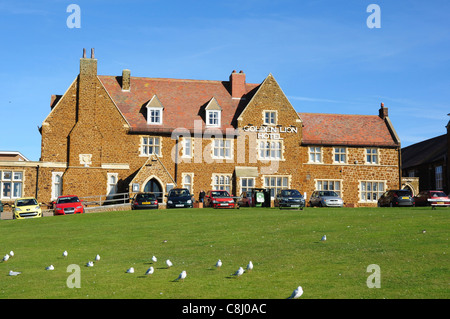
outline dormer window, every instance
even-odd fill
[[[147,124],[152,125],[159,125],[163,124],[163,111],[164,107],[163,106],[156,95],[154,95],[151,100],[147,103],[146,108],[147,106]]]
[[[221,125],[221,115],[222,109],[215,98],[213,97],[208,104],[205,109],[206,113],[206,119],[205,117],[206,124],[207,126],[212,127],[220,127]]]

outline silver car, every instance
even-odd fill
[[[336,192],[332,191],[314,191],[311,196],[309,203],[311,207],[315,206],[324,207],[343,207],[343,201]]]

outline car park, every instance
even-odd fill
[[[414,197],[416,207],[417,206],[429,206],[433,203],[439,205],[450,205],[450,199],[443,191],[431,190],[425,190],[427,191],[422,191]]]
[[[34,197],[22,197],[24,198],[19,198],[15,200],[14,204],[12,205],[13,211],[13,218],[16,219],[33,218],[37,218],[42,217],[42,211],[38,202]]]
[[[320,207],[343,207],[344,202],[343,201],[336,192],[332,191],[314,191],[311,196],[310,199],[309,203],[311,207],[317,206]]]
[[[82,202],[76,195],[66,195],[62,196],[59,196],[56,201],[53,202],[54,208],[54,215],[62,215],[75,214],[79,213],[80,214],[85,212],[83,203]]]
[[[302,195],[298,190],[294,189],[283,189],[278,191],[275,197],[274,201],[274,205],[275,207],[279,207],[280,209],[285,208],[296,208],[302,210],[305,206],[305,200]]]
[[[222,208],[235,208],[236,206],[235,202],[232,196],[225,190],[212,190],[207,192],[205,196],[205,207]]]
[[[390,190],[386,192],[378,199],[378,205],[379,207],[388,206],[392,207],[395,206],[415,206],[415,202],[414,198],[409,190]]]
[[[146,192],[142,192],[134,195],[131,202],[131,207],[133,210],[138,209],[158,209],[159,205],[155,194],[153,193]]]
[[[193,206],[192,196],[187,188],[174,188],[169,191],[169,192],[167,196],[167,208],[192,208]]]

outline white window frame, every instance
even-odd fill
[[[163,108],[161,107],[152,107],[148,106],[147,109],[147,124],[152,125],[159,125],[163,124]],[[158,112],[158,115],[152,115],[152,112]],[[155,120],[156,116],[158,120],[157,121]]]
[[[52,172],[52,185],[51,196],[51,200],[55,200],[60,196],[63,194],[63,188],[62,190],[63,184],[63,179],[62,181],[63,172]],[[59,177],[59,181],[57,180]]]
[[[206,125],[209,127],[220,127],[221,125],[221,111],[219,110],[206,110]]]
[[[263,186],[264,188],[268,188],[270,190],[271,198],[273,199],[276,195],[278,191],[278,190],[291,188],[290,187],[290,182],[291,176],[289,175],[264,175],[262,176]]]
[[[231,196],[232,184],[232,174],[218,173],[213,173],[212,175],[212,179],[211,184],[212,190],[227,190],[230,194]]]
[[[109,197],[115,195],[117,192],[118,177],[118,173],[107,173],[107,184],[106,191],[107,197]],[[114,178],[114,180],[111,179]]]
[[[158,156],[161,157],[162,141],[162,137],[158,136],[145,136],[141,137],[141,146],[140,148],[141,152],[140,156],[148,156],[153,155],[153,154]],[[152,143],[150,145],[150,141],[151,139]],[[151,147],[152,151],[150,153],[150,149]],[[156,144],[156,141],[158,141],[158,144]],[[154,151],[157,150],[157,152]]]
[[[318,146],[309,146],[308,149],[308,163],[323,163],[323,160],[322,147]]]
[[[24,171],[4,170],[0,172],[0,199],[13,199],[22,197],[24,191],[23,187],[24,175]],[[4,195],[5,190],[8,190],[9,196]],[[18,194],[15,194],[17,185],[18,187]],[[10,177],[8,179],[6,174]],[[9,185],[9,189],[8,186],[6,186]],[[16,176],[21,176],[19,177]]]
[[[346,164],[347,162],[347,148],[345,147],[333,147],[333,163],[340,164]]]
[[[338,196],[342,198],[342,186],[343,182],[342,180],[328,179],[316,179],[315,182],[315,190],[322,191],[332,191],[337,192]]]
[[[189,189],[190,193],[193,194],[194,177],[194,173],[182,173],[182,188],[186,188]],[[188,182],[186,182],[186,178],[188,178],[191,180]]]
[[[257,145],[258,147],[257,151],[259,160],[283,160],[283,151],[284,147],[283,142],[282,140],[259,140]]]
[[[255,188],[255,177],[241,177],[240,180],[240,193],[245,192],[243,191],[248,191],[254,188]],[[251,182],[252,185],[249,185],[249,182]]]
[[[363,203],[377,203],[379,198],[386,192],[386,181],[378,180],[360,180],[359,183],[359,194],[360,202]]]
[[[366,148],[365,151],[365,163],[371,165],[378,165],[379,163],[379,149],[377,148]]]
[[[182,155],[180,155],[184,158],[192,158],[193,156],[193,138],[189,137],[185,137],[181,138],[182,151]]]
[[[233,139],[215,138],[213,140],[212,138],[211,149],[211,155],[212,159],[233,159],[234,154],[233,153],[234,145],[234,141]]]
[[[273,110],[264,110],[263,113],[263,123],[266,125],[276,125],[278,116],[277,115],[277,111]]]

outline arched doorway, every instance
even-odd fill
[[[163,193],[162,186],[159,181],[155,178],[151,178],[146,184],[144,188],[144,192],[151,192],[155,194],[159,203],[162,203],[163,201]]]

